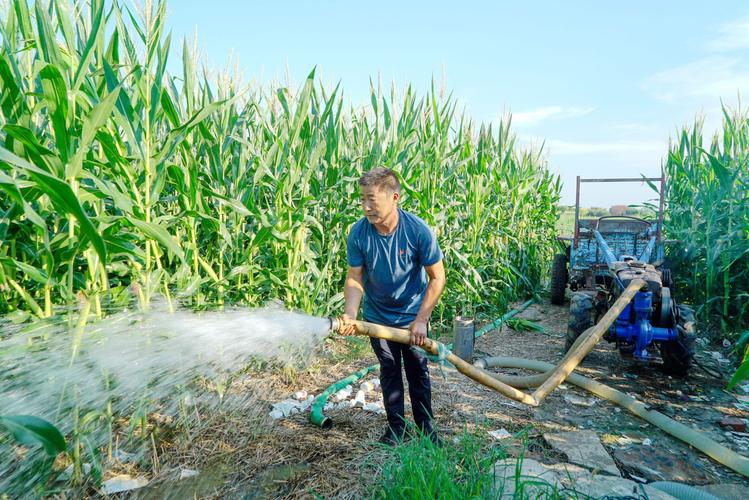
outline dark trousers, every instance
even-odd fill
[[[404,366],[409,387],[409,393],[415,422],[418,428],[427,433],[432,431],[431,422],[432,418],[431,393],[431,387],[427,364],[428,360],[424,354],[414,350],[408,345],[376,338],[370,337],[371,344],[380,364],[380,380],[383,393],[384,403],[389,426],[396,430],[403,430],[405,422],[404,417],[404,386],[400,367]]]

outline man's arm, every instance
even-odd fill
[[[420,346],[424,344],[427,336],[427,326],[433,310],[437,303],[444,289],[446,281],[443,261],[441,260],[431,266],[425,266],[425,270],[429,278],[429,282],[421,305],[414,322],[410,325],[409,330],[411,334],[411,344]]]
[[[344,313],[342,317],[343,323],[339,331],[341,334],[350,335],[355,334],[354,326],[348,322],[356,320],[362,296],[364,292],[363,285],[363,265],[356,267],[349,267],[346,278],[344,288],[344,298],[345,302],[344,309]]]

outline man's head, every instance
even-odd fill
[[[400,197],[400,183],[396,175],[392,170],[383,167],[379,167],[366,172],[360,177],[359,182],[363,212],[371,224],[381,224],[391,219],[393,211],[397,210],[397,204]]]

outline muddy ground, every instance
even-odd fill
[[[352,343],[336,337],[325,345],[329,361],[299,371],[278,369],[237,379],[222,404],[195,416],[202,423],[188,436],[161,448],[157,474],[148,487],[140,490],[139,497],[171,497],[296,498],[300,497],[355,498],[370,496],[378,465],[389,456],[375,443],[385,426],[385,416],[356,409],[326,411],[336,424],[326,432],[308,423],[308,414],[299,414],[274,422],[268,415],[272,404],[301,389],[317,395],[334,381],[376,361],[367,343],[358,344],[354,356],[347,354]],[[446,442],[467,429],[506,430],[515,436],[495,442],[514,455],[522,454],[548,464],[567,458],[548,444],[542,434],[587,429],[595,432],[624,477],[639,481],[672,480],[694,484],[735,483],[749,488],[749,481],[632,414],[567,383],[551,394],[539,408],[530,408],[503,397],[450,369],[438,370],[432,364],[433,402],[437,425]],[[702,432],[740,454],[749,455],[749,435],[721,427],[717,422],[726,416],[749,418],[749,413],[735,395],[724,390],[725,383],[696,368],[684,379],[668,377],[652,367],[621,359],[612,344],[602,341],[576,371],[630,394],[659,411]],[[475,357],[487,355],[517,356],[556,363],[562,356],[568,309],[543,303],[532,305],[519,316],[542,324],[545,333],[513,330],[505,326],[476,340]],[[731,370],[717,361],[711,352],[729,349],[701,346],[697,359],[705,366]],[[200,472],[193,478],[172,481],[184,468]]]

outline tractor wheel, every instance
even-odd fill
[[[593,299],[590,295],[582,292],[577,292],[572,295],[570,302],[568,327],[565,346],[565,353],[569,350],[580,335],[595,324],[595,309]]]
[[[686,376],[691,366],[694,355],[695,336],[695,320],[693,311],[689,306],[683,305],[677,305],[677,320],[676,324],[678,336],[676,341],[667,343],[661,343],[660,350],[663,361],[662,370],[669,374],[680,376]]]
[[[563,304],[568,281],[567,258],[564,254],[556,254],[553,261],[550,286],[551,295],[550,300],[552,304],[557,305]]]
[[[671,269],[662,266],[661,271],[661,276],[662,286],[671,288],[673,284],[672,275]]]

